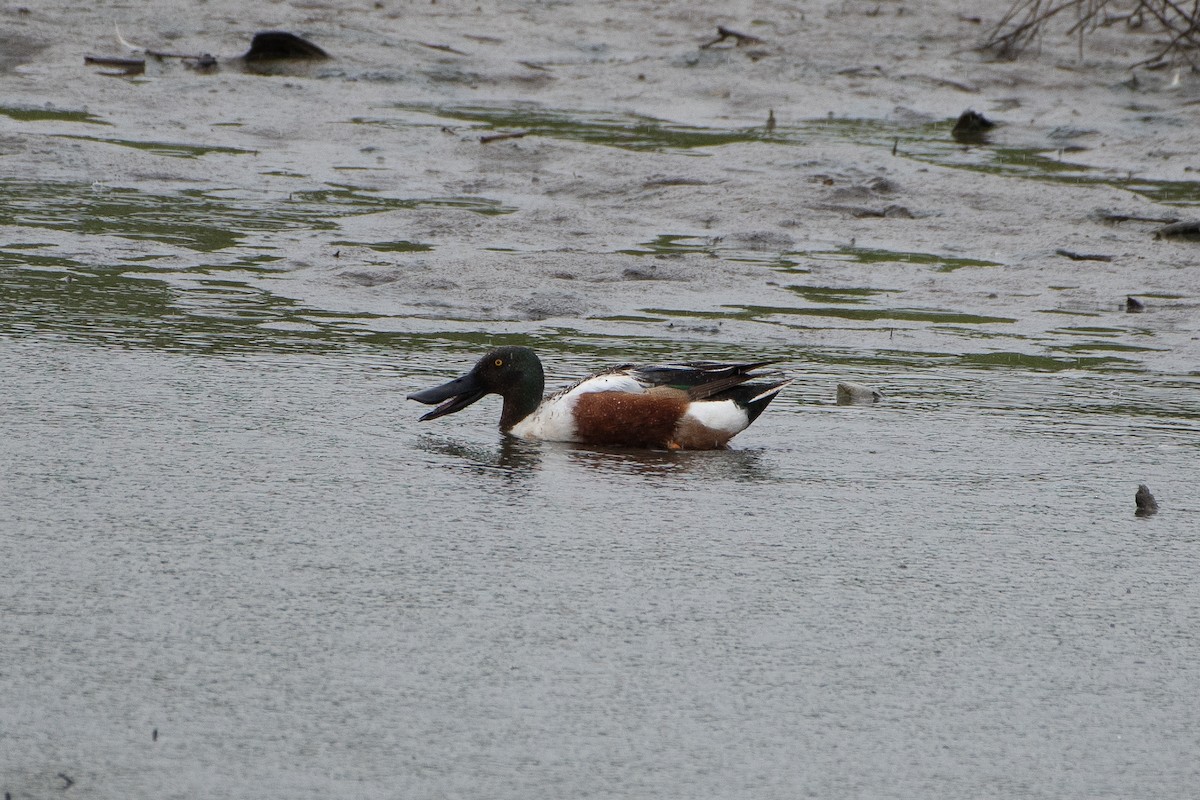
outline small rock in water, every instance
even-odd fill
[[[1136,510],[1135,516],[1147,516],[1155,514],[1158,510],[1158,505],[1146,484],[1140,484],[1135,495]]]
[[[837,383],[837,405],[873,404],[883,400],[883,394],[874,388],[862,384],[846,382]]]
[[[955,140],[964,143],[978,144],[986,142],[986,132],[996,125],[975,110],[968,110],[963,112],[957,120],[952,130],[952,135]]]
[[[328,55],[323,49],[294,34],[283,31],[263,31],[255,34],[249,51],[244,55],[244,59],[249,62],[294,59],[306,59],[313,60],[328,59]]]
[[[1183,221],[1170,224],[1158,229],[1154,234],[1154,239],[1178,239],[1192,241],[1200,241],[1200,221],[1191,220],[1193,221]]]
[[[206,73],[215,71],[218,66],[218,60],[212,55],[207,52],[193,58],[183,59],[183,63],[190,68],[199,72]]]
[[[1145,309],[1145,304],[1138,299],[1132,296],[1127,296],[1125,306],[1126,313],[1142,313]]]

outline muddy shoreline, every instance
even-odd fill
[[[1073,42],[1046,41],[1041,52],[1016,62],[995,62],[970,49],[981,33],[975,18],[949,9],[834,4],[814,9],[762,4],[749,19],[699,19],[680,6],[545,8],[512,4],[487,15],[450,2],[423,8],[344,9],[316,4],[274,6],[269,17],[247,17],[211,4],[162,16],[121,9],[7,11],[12,41],[25,42],[4,77],[6,129],[3,168],[9,182],[27,176],[77,190],[140,192],[151,207],[156,196],[197,195],[213,201],[214,209],[178,209],[180,223],[206,225],[211,214],[237,238],[229,247],[170,247],[169,235],[77,237],[64,221],[11,232],[84,263],[108,268],[132,258],[169,270],[270,260],[271,275],[248,283],[323,311],[376,315],[375,328],[406,330],[414,319],[539,324],[561,318],[586,331],[729,337],[879,348],[872,326],[847,326],[796,297],[815,289],[869,288],[890,342],[901,332],[904,348],[933,349],[926,326],[905,326],[898,309],[959,315],[971,332],[954,345],[975,349],[982,333],[1001,331],[986,348],[1046,353],[1087,342],[1058,332],[1084,317],[1133,349],[1151,333],[1155,366],[1185,372],[1187,364],[1160,354],[1192,346],[1197,299],[1194,246],[1154,240],[1152,223],[1105,224],[1104,212],[1149,219],[1186,217],[1198,197],[1191,139],[1200,87],[1191,75],[1127,70],[1144,37],[1098,31],[1080,60]],[[335,55],[272,77],[244,73],[230,56],[243,52],[254,29],[294,29]],[[129,43],[220,55],[225,66],[204,74],[173,60],[150,60],[145,76],[115,79],[83,64],[84,53],[120,54],[114,23]],[[948,136],[951,120],[970,107],[999,122],[985,146],[961,147]],[[762,43],[704,47],[717,24],[753,33]],[[1151,299],[1136,327],[1119,313],[1128,294]],[[272,230],[237,229],[249,215],[280,218]],[[1109,262],[1075,262],[1059,251],[1104,254]],[[529,135],[484,144],[480,137],[514,132]],[[794,325],[796,315],[817,315],[818,325]],[[708,315],[729,315],[718,332]]]

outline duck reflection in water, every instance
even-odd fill
[[[505,435],[494,447],[427,435],[418,439],[418,447],[426,452],[452,459],[453,467],[481,475],[506,477],[518,482],[527,481],[540,470],[546,461],[564,460],[567,464],[612,476],[626,475],[652,479],[667,479],[702,476],[707,480],[731,480],[741,482],[772,481],[772,473],[758,450],[726,450],[692,453],[580,444],[531,441]]]

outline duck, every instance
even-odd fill
[[[622,364],[588,376],[554,394],[543,397],[545,378],[542,362],[532,349],[519,346],[502,346],[487,352],[468,373],[445,384],[407,395],[408,399],[436,407],[419,418],[425,422],[460,411],[490,394],[498,394],[503,400],[499,424],[501,432],[521,439],[674,450],[709,450],[726,448],[730,440],[754,422],[791,381],[775,370],[759,371],[775,361],[736,363],[702,361],[656,365]]]

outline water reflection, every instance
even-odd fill
[[[491,447],[447,439],[430,434],[417,438],[416,449],[433,454],[448,457],[454,461],[454,467],[483,475],[500,475],[512,478],[521,478],[537,471],[542,465],[542,454],[540,444],[502,435],[497,447]]]
[[[662,450],[625,448],[576,443],[527,441],[502,434],[495,447],[427,434],[418,438],[415,445],[418,450],[450,459],[452,468],[480,475],[499,476],[516,483],[526,480],[539,471],[547,461],[563,459],[569,467],[576,467],[608,477],[627,476],[653,479],[702,478],[706,481],[719,480],[742,482],[760,482],[776,480],[778,475],[764,462],[761,451],[735,449],[695,452],[677,452]]]
[[[758,482],[771,480],[775,477],[763,462],[759,451],[734,449],[711,451],[678,452],[621,448],[581,444],[562,445],[569,448],[568,461],[573,465],[607,475],[621,475],[654,478],[702,477],[706,480],[732,480],[742,482]]]

